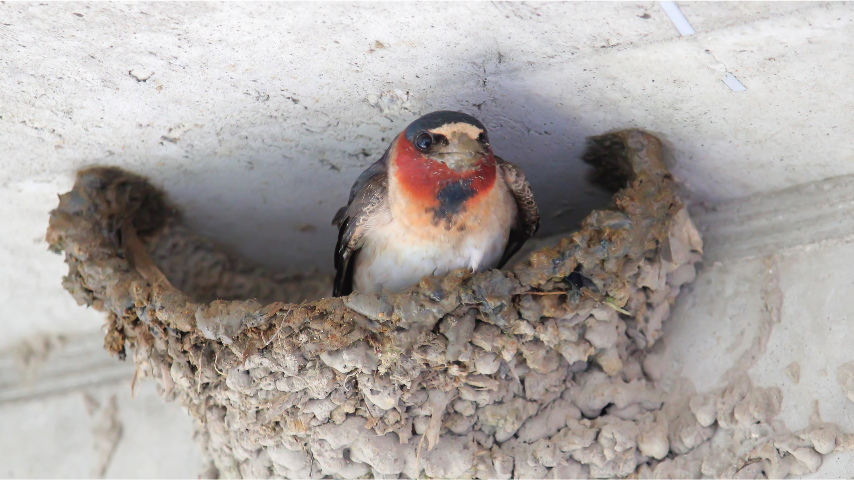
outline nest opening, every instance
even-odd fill
[[[708,427],[686,421],[671,433],[658,421],[664,402],[654,383],[657,367],[647,359],[681,287],[693,280],[703,246],[662,161],[659,139],[639,131],[623,131],[592,139],[584,161],[594,166],[593,180],[615,193],[613,209],[591,212],[579,230],[552,247],[538,250],[506,272],[495,270],[472,275],[460,269],[444,277],[427,277],[404,293],[324,298],[331,285],[325,276],[282,277],[263,271],[188,230],[164,195],[141,177],[115,168],[95,168],[80,172],[74,190],[60,197],[60,206],[52,212],[47,239],[55,250],[64,251],[70,271],[63,284],[79,302],[108,312],[105,347],[115,355],[131,354],[140,377],[154,378],[164,399],[180,401],[197,421],[198,437],[220,474],[227,477],[356,478],[364,476],[508,478],[512,477],[625,477],[640,468],[660,468],[665,457],[682,455],[712,436]]]

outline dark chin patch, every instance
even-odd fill
[[[469,199],[476,195],[477,191],[472,185],[472,178],[468,178],[455,181],[451,181],[442,185],[436,194],[437,206],[426,210],[433,213],[433,224],[437,226],[441,223],[445,222],[445,229],[450,230],[454,225],[454,217],[465,210],[465,202]]]

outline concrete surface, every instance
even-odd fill
[[[200,451],[193,439],[192,425],[188,417],[176,404],[164,405],[151,384],[138,385],[135,398],[131,398],[129,381],[64,394],[2,405],[0,419],[4,432],[0,437],[0,477],[12,478],[196,478],[204,465]],[[116,410],[109,409],[111,399],[115,399]]]
[[[167,189],[195,228],[275,270],[330,269],[335,232],[328,224],[360,170],[378,158],[392,137],[419,115],[443,107],[476,114],[489,127],[496,152],[526,168],[544,213],[542,236],[565,231],[608,196],[588,189],[578,157],[585,136],[634,125],[661,134],[674,153],[672,168],[693,200],[721,206],[722,210],[697,213],[711,257],[674,314],[670,343],[684,374],[710,389],[759,337],[766,349],[748,369],[755,384],[782,386],[786,425],[800,429],[817,398],[823,419],[852,432],[851,404],[839,395],[835,368],[850,359],[851,322],[845,306],[852,284],[851,178],[821,183],[810,193],[770,193],[804,183],[854,173],[854,90],[854,3],[684,3],[679,5],[697,34],[682,38],[657,3],[639,3],[216,4],[206,3],[0,3],[0,264],[0,365],[0,426],[13,425],[0,434],[0,476],[97,476],[106,450],[90,433],[115,393],[123,433],[105,473],[111,476],[195,476],[201,461],[189,439],[190,423],[175,405],[163,406],[150,392],[130,401],[127,371],[79,352],[96,352],[101,315],[78,307],[58,284],[66,270],[61,257],[48,253],[42,239],[56,194],[70,189],[75,169],[92,164],[119,165],[147,175]],[[770,325],[762,301],[770,278],[784,296],[780,317]],[[822,476],[852,476],[854,459],[827,458]],[[24,357],[47,365],[22,376],[12,365]],[[731,73],[747,90],[735,93],[722,82]],[[793,361],[801,367],[800,384],[783,373]],[[73,362],[71,371],[50,367],[50,358]],[[101,403],[89,416],[83,391]],[[164,461],[150,465],[155,449]],[[64,389],[47,388],[62,377]]]

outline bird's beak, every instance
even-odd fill
[[[439,152],[434,153],[436,158],[455,170],[465,170],[473,168],[486,156],[488,152],[481,144],[464,133],[461,133],[450,136],[448,145]]]

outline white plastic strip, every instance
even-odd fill
[[[668,16],[681,35],[684,36],[696,34],[694,30],[675,2],[671,1],[662,1],[658,3]]]
[[[745,91],[746,87],[731,73],[728,73],[726,77],[723,82],[734,91],[737,92]]]

